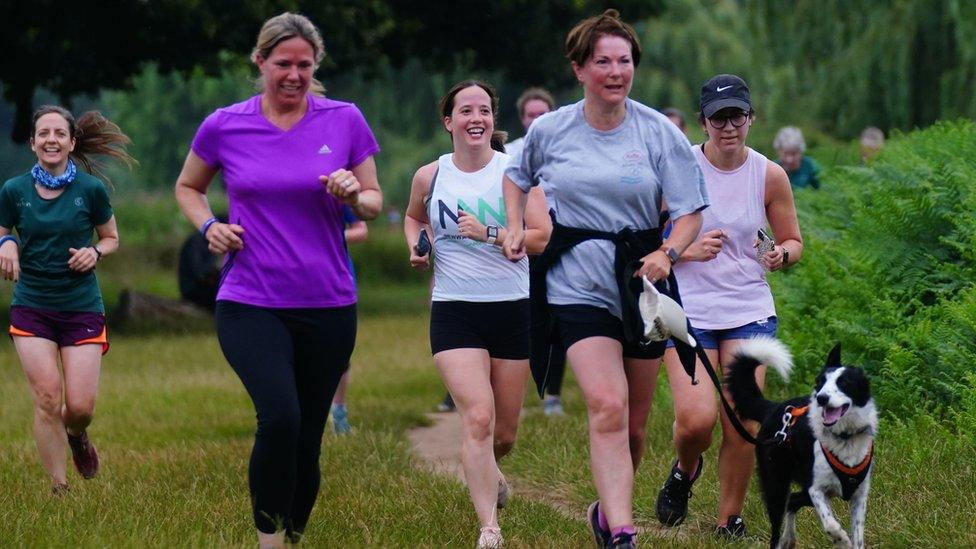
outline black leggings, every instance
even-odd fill
[[[216,313],[217,336],[225,357],[243,383],[255,406],[257,417],[257,429],[249,466],[249,485],[256,528],[263,533],[273,533],[284,528],[289,534],[303,532],[318,492],[320,481],[319,460],[321,441],[331,402],[340,378],[347,368],[356,338],[356,305],[334,308],[279,309],[260,307],[222,300],[217,302]]]

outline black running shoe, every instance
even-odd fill
[[[691,488],[693,484],[700,476],[703,465],[703,459],[700,455],[697,469],[692,478],[688,479],[688,475],[680,470],[676,461],[673,466],[670,474],[663,487],[659,492],[656,503],[656,513],[660,522],[667,526],[676,526],[682,523],[687,515],[688,500],[692,495]]]
[[[629,533],[622,532],[613,537],[609,546],[612,549],[636,549],[637,545],[636,536]]]
[[[447,393],[444,398],[442,402],[437,405],[437,411],[442,413],[453,412],[457,409],[454,401],[450,393]]]
[[[91,442],[86,432],[83,432],[78,436],[67,434],[67,439],[72,455],[74,464],[81,475],[84,479],[90,479],[96,476],[99,469],[99,459],[98,454],[94,446]]]
[[[738,515],[732,515],[728,517],[727,524],[724,526],[716,526],[715,531],[716,535],[729,541],[735,541],[743,539],[747,536],[747,530],[743,518]]]
[[[595,542],[598,549],[605,549],[610,546],[611,538],[611,532],[600,527],[598,518],[599,510],[599,499],[589,506],[587,513],[589,524]]]

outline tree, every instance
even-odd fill
[[[214,73],[219,69],[218,54],[223,50],[248,53],[262,20],[286,10],[301,10],[303,3],[311,7],[317,3],[267,0],[37,0],[33,2],[1,0],[0,10],[5,16],[7,31],[0,38],[4,54],[0,59],[0,79],[4,84],[4,97],[15,105],[16,112],[11,138],[22,143],[29,135],[33,96],[36,88],[47,87],[67,106],[72,96],[127,86],[129,79],[146,62],[155,62],[161,71],[185,70],[201,66]],[[322,28],[332,46],[367,57],[376,52],[375,28],[386,28],[381,22],[387,9],[384,2],[368,0],[343,0],[316,8],[313,18],[326,25]]]
[[[565,32],[581,17],[601,12],[606,3],[583,0],[540,2],[533,0],[499,0],[495,2],[464,0],[441,4],[409,0],[67,0],[0,0],[0,13],[5,14],[7,32],[1,36],[0,79],[4,84],[4,97],[16,107],[11,139],[22,142],[28,138],[33,95],[38,86],[50,89],[68,107],[72,96],[125,87],[146,62],[152,62],[163,72],[201,67],[213,74],[222,68],[217,55],[222,51],[249,53],[262,20],[287,10],[306,14],[319,26],[325,38],[327,56],[322,68],[325,73],[358,69],[367,74],[391,60],[396,67],[417,56],[434,68],[448,68],[461,59],[470,59],[475,66],[500,70],[519,82],[550,85],[569,78],[560,53]],[[628,21],[637,21],[660,10],[660,0],[622,0],[618,3]]]

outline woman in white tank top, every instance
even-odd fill
[[[674,269],[686,313],[711,362],[717,366],[728,364],[742,341],[756,335],[775,335],[776,319],[772,295],[766,280],[766,271],[777,271],[799,261],[803,247],[788,177],[782,168],[745,144],[754,116],[746,83],[735,75],[717,75],[702,86],[699,120],[709,139],[693,149],[703,173],[712,206],[703,212],[703,225],[696,241],[684,251]],[[668,347],[665,357],[675,410],[674,441],[678,457],[664,487],[659,494],[656,508],[660,522],[671,525],[680,523],[686,515],[690,487],[701,473],[702,455],[708,447],[719,412],[711,383],[690,384],[673,347]],[[721,416],[723,431],[718,468],[720,493],[716,532],[735,539],[746,534],[741,512],[754,462],[754,449],[736,433],[722,409]],[[757,232],[768,224],[775,236],[775,246],[761,254],[757,247]],[[765,368],[757,369],[757,380],[762,387]],[[706,376],[699,360],[697,376]],[[754,434],[759,425],[750,425]]]
[[[462,463],[471,498],[481,526],[478,547],[499,547],[502,541],[495,510],[506,503],[509,489],[495,462],[510,451],[514,444],[529,371],[529,315],[528,260],[513,264],[504,257],[501,246],[507,234],[501,182],[510,157],[501,151],[504,134],[493,130],[499,100],[489,85],[469,79],[454,86],[441,101],[440,110],[444,127],[452,137],[454,152],[420,168],[414,176],[404,227],[412,267],[428,269],[431,254],[418,252],[421,229],[431,236],[436,255],[430,335],[433,359],[463,419]],[[540,253],[548,241],[550,225],[544,196],[541,189],[528,201],[531,214],[526,216],[527,245],[532,253]]]

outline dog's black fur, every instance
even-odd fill
[[[798,408],[809,406],[808,411],[789,429],[787,442],[756,447],[757,469],[771,528],[771,547],[793,547],[795,543],[795,513],[804,506],[813,506],[824,528],[836,547],[863,547],[864,522],[872,465],[868,465],[859,484],[843,479],[830,465],[821,448],[828,450],[844,465],[852,468],[870,459],[877,422],[877,415],[871,395],[869,379],[861,369],[841,365],[839,343],[830,353],[811,395],[774,403],[765,399],[755,380],[755,369],[762,364],[772,367],[786,378],[792,366],[788,350],[779,341],[767,338],[747,341],[740,349],[727,369],[726,385],[739,416],[762,423],[757,440],[772,440],[783,425],[783,416],[789,405]],[[835,495],[851,501],[852,529],[849,537],[831,512],[828,499]],[[800,485],[801,491],[789,493],[794,482]],[[786,531],[781,530],[785,517]]]

